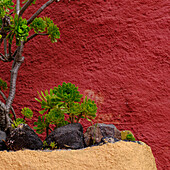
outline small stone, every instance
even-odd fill
[[[119,139],[110,137],[103,137],[101,140],[101,142],[106,143],[114,143],[120,141]]]
[[[90,146],[95,144],[99,144],[101,141],[103,137],[109,137],[119,139],[121,139],[121,134],[119,130],[112,124],[107,125],[109,124],[98,123],[98,124],[93,125],[95,126],[90,126],[87,130],[84,135],[84,139],[86,146]]]
[[[121,132],[121,139],[124,140],[128,140],[127,137],[127,135],[131,135],[134,141],[135,141],[135,139],[133,133],[129,130],[124,130],[122,131]],[[132,140],[132,139],[131,138],[131,140]]]

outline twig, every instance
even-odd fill
[[[47,33],[38,33],[38,35],[50,35]]]
[[[1,59],[4,63],[5,61],[2,57],[1,55],[0,57],[0,61]]]
[[[8,15],[12,15],[13,14],[13,10],[12,12]]]
[[[39,34],[34,33],[36,34],[34,34],[27,38],[27,41],[24,42],[24,44],[28,42],[30,40],[37,36]]]
[[[4,100],[6,101],[7,99],[4,93],[0,90],[0,93]]]
[[[77,123],[78,123],[83,113],[82,111],[81,113],[77,118]]]
[[[17,53],[17,49],[16,49],[12,57],[14,59]]]
[[[50,0],[47,2],[37,10],[37,12],[32,15],[32,17],[27,20],[27,25],[29,25],[41,12],[52,3],[56,0]],[[58,2],[61,0],[58,0],[57,1]]]
[[[3,54],[0,53],[0,61],[1,59],[4,63],[6,60],[4,58]]]
[[[19,17],[21,17],[24,12],[30,5],[34,0],[28,0],[25,4],[21,9],[19,13]]]
[[[35,37],[35,36],[40,35],[50,35],[47,33],[36,33],[27,38],[27,41],[24,42],[24,45],[26,43]]]
[[[9,60],[12,60],[11,54],[12,55],[11,49],[11,45],[12,44],[8,43],[8,47],[9,55]]]
[[[1,52],[0,55],[1,57],[0,58],[3,59],[1,60],[5,62],[9,60],[5,57],[7,56],[4,56]]]

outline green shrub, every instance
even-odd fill
[[[24,107],[21,112],[24,117],[24,118],[18,118],[15,120],[13,120],[12,128],[13,126],[13,128],[17,128],[19,124],[24,123],[22,124],[26,124],[26,122],[25,118],[32,119],[31,118],[33,117],[33,113],[31,109]]]
[[[41,104],[41,108],[44,109],[38,112],[43,115],[38,117],[38,121],[34,123],[36,132],[40,134],[46,131],[47,137],[49,133],[49,130],[53,130],[49,127],[52,125],[56,126],[54,128],[60,127],[65,125],[69,123],[77,123],[79,122],[81,118],[86,119],[90,121],[96,117],[97,107],[95,103],[86,97],[84,98],[82,102],[81,102],[83,95],[78,91],[78,87],[77,87],[73,84],[64,82],[61,87],[61,84],[57,87],[55,87],[48,92],[47,89],[43,94],[42,90],[39,94],[39,91],[38,94],[40,99],[34,98]]]
[[[5,90],[9,87],[7,87],[7,83],[0,78],[0,90],[3,91],[1,90]]]

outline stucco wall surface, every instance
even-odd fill
[[[94,122],[112,123],[120,130],[128,129],[132,131],[137,139],[145,142],[151,147],[159,170],[165,170],[170,169],[170,127],[170,76],[169,37],[170,33],[169,28],[169,0],[90,0],[86,1],[82,0],[73,0],[69,1],[62,1],[54,4],[46,9],[41,15],[51,17],[60,29],[61,35],[61,39],[56,43],[52,44],[47,37],[37,37],[25,45],[24,53],[25,61],[22,65],[18,75],[16,95],[13,106],[19,116],[22,107],[30,107],[34,112],[35,117],[28,123],[31,127],[39,115],[40,105],[33,99],[38,96],[36,91],[43,91],[57,86],[63,82],[70,82],[77,85],[82,94],[86,95],[97,102],[98,108],[97,117]],[[4,63],[0,60],[0,76],[9,83],[11,63]],[[28,19],[46,0],[39,0],[36,4],[30,7],[24,16]],[[82,121],[85,130],[90,125],[90,122]]]

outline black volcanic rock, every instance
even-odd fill
[[[51,132],[51,134],[47,137],[45,141],[46,141],[49,146],[51,142],[55,142],[57,146],[57,148],[64,149],[77,149],[84,148],[83,132],[83,128],[82,125],[78,123],[73,123],[75,124],[69,124],[58,128]]]
[[[41,140],[38,136],[28,125],[24,124],[20,124],[18,127],[13,130],[7,138],[7,142],[6,142],[9,148],[12,150],[29,149],[34,150],[41,149],[43,146],[43,144]]]

